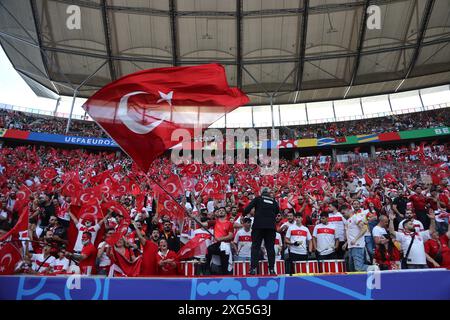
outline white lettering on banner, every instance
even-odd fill
[[[67,278],[66,285],[67,289],[71,290],[74,289],[80,290],[81,288],[81,281],[80,276],[79,274],[76,274],[72,275]]]
[[[440,129],[435,129],[435,134],[449,134],[449,128],[438,128]]]
[[[381,289],[381,273],[379,267],[375,265],[370,265],[367,270],[367,277],[366,284],[367,288],[371,290],[376,289]]]

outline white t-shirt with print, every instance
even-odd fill
[[[431,238],[430,232],[428,230],[426,231],[417,232],[415,238],[408,256],[407,264],[413,264],[426,265],[426,256],[425,252],[424,243]],[[397,240],[401,243],[401,248],[405,256],[409,246],[412,239],[412,233],[396,232],[395,235]]]
[[[238,249],[238,253],[236,254],[240,257],[244,257],[247,258],[251,256],[251,247],[252,245],[251,230],[247,231],[246,232],[244,228],[242,228],[237,231],[233,242],[237,245]]]
[[[307,243],[312,240],[312,237],[308,228],[302,225],[303,226],[299,226],[295,224],[294,225],[289,227],[288,231],[286,233],[286,238],[290,240],[291,244],[292,243],[289,247],[291,253],[299,254],[303,255],[307,254]],[[301,244],[298,246],[292,245],[296,242],[298,242]]]
[[[364,222],[363,218],[364,219],[363,215],[359,214],[353,214],[346,222],[346,230],[347,244],[349,249],[352,248],[364,248],[365,246],[365,242],[364,235],[359,238],[353,246],[351,243],[354,239],[355,240],[361,231],[361,227],[362,227]]]
[[[335,227],[329,223],[325,225],[321,223],[316,225],[313,232],[313,235],[316,239],[317,245],[317,249],[321,255],[327,255],[333,253],[335,250],[335,240],[338,239],[337,236]]]

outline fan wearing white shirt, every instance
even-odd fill
[[[336,253],[338,259],[343,259],[345,253],[342,247],[345,242],[344,218],[345,217],[337,210],[338,205],[337,201],[330,203],[329,205],[332,211],[330,213],[329,211],[328,223],[332,225],[336,228],[336,233],[339,240],[339,245],[337,250]]]
[[[51,256],[51,252],[50,254],[51,249],[50,245],[46,244],[43,248],[42,253],[40,254],[32,254],[28,252],[28,248],[26,248],[26,255],[31,258],[32,262],[32,270],[37,273],[43,273],[50,272],[52,269],[54,264],[55,258],[56,257]]]
[[[337,236],[335,227],[328,223],[328,212],[322,212],[320,215],[320,223],[315,226],[313,233],[313,245],[316,251],[316,255],[319,260],[329,260],[336,259],[336,253],[335,251],[339,244],[339,240]]]
[[[56,274],[64,274],[68,272],[70,261],[65,257],[66,251],[65,246],[58,251],[58,258],[55,259],[53,265],[53,273]]]
[[[354,269],[353,271],[367,271],[368,266],[365,262],[365,238],[364,236],[367,230],[367,226],[364,221],[364,216],[360,214],[357,214],[351,209],[345,211],[346,223],[346,235],[347,241],[344,245],[344,248],[348,247],[351,263]]]
[[[252,220],[246,216],[243,220],[243,227],[236,232],[232,246],[235,252],[236,252],[235,261],[250,261],[251,255],[251,248],[252,244],[251,229]]]
[[[386,236],[387,234],[386,227],[388,227],[389,223],[389,219],[385,215],[381,215],[379,219],[379,223],[373,228],[372,233],[374,240],[375,244],[378,245],[384,245],[389,242],[389,241]]]
[[[302,225],[302,214],[295,214],[295,224],[289,227],[286,233],[285,239],[285,243],[288,248],[289,256],[289,261],[286,266],[288,274],[291,274],[292,268],[292,263],[296,261],[303,261],[308,260],[308,253],[312,252],[313,246],[312,237],[308,228]]]
[[[393,221],[396,215],[391,212],[389,216],[389,231],[392,236],[401,243],[401,248],[406,260],[407,269],[422,269],[427,268],[426,255],[424,244],[427,240],[431,239],[431,234],[436,231],[435,222],[435,214],[431,208],[427,215],[430,220],[430,229],[425,231],[417,232],[416,231],[414,224],[411,220],[406,220],[403,224],[404,231],[398,232],[395,231]],[[410,247],[409,253],[407,252]]]

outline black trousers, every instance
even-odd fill
[[[298,254],[290,252],[289,253],[289,257],[287,262],[285,266],[286,268],[286,274],[288,274],[292,275],[293,271],[294,271],[294,267],[293,263],[297,261],[307,261],[308,259],[308,255],[306,254]]]
[[[220,246],[221,242],[216,242],[208,247],[207,253],[206,256],[206,264],[209,268],[211,264],[212,255],[217,255],[220,257],[222,273],[224,275],[228,274],[229,255],[227,255],[225,251],[220,250]]]
[[[274,269],[275,261],[275,252],[274,248],[276,233],[275,229],[252,229],[252,236],[251,259],[251,269],[257,269],[258,265],[262,241],[264,240],[265,247],[267,252],[269,270]]]
[[[335,252],[332,252],[332,253],[325,255],[320,255],[319,253],[319,258],[316,260],[335,260],[337,257]]]
[[[342,247],[345,242],[343,241],[339,241],[339,243],[338,247],[336,251],[336,255],[337,259],[343,259],[345,254],[345,249],[344,251]]]

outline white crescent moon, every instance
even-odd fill
[[[97,216],[98,210],[97,206],[91,206],[89,207],[94,208],[94,212],[85,211],[84,214],[84,215],[89,214],[96,216]]]
[[[75,187],[74,184],[70,183],[67,185],[67,189],[70,193],[71,192],[75,191]]]
[[[110,189],[110,187],[106,185],[105,185],[103,186],[102,186],[101,190],[103,191],[101,192],[108,193],[109,193]]]
[[[89,200],[84,200],[84,198],[87,194],[87,196],[91,195],[87,193],[84,193],[80,196],[80,200],[83,202],[86,202],[90,200],[88,199]]]
[[[3,260],[4,262],[5,258],[8,258],[9,260],[7,266],[9,266],[12,260],[12,256],[9,252],[9,254],[7,254],[4,256],[3,257],[0,261],[0,265],[3,265]]]
[[[104,184],[109,186],[112,185],[111,178],[107,177],[109,178],[107,178],[104,180]]]
[[[23,191],[18,191],[17,194],[17,198],[20,200],[25,200],[26,196],[25,192]],[[21,195],[23,196],[20,196]]]
[[[168,192],[170,193],[174,193],[176,191],[176,187],[174,183],[170,183],[166,186],[172,186],[170,191],[168,188]]]
[[[150,94],[142,91],[134,91],[123,96],[119,103],[117,115],[118,117],[128,129],[138,134],[148,134],[158,126],[165,120],[161,119],[148,125],[144,125],[137,122],[128,115],[128,101],[129,97],[140,94]]]
[[[166,204],[166,202],[170,202],[170,200],[165,200],[163,204],[163,205],[166,210],[170,210],[170,209]]]

